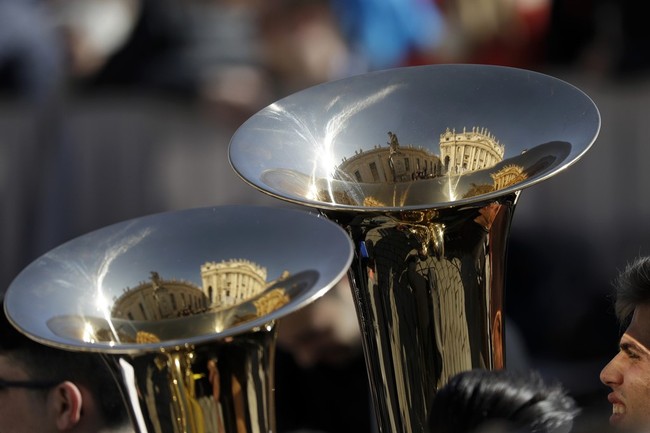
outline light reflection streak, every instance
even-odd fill
[[[318,200],[318,190],[316,184],[312,182],[309,186],[308,189],[306,197],[309,200]]]
[[[447,184],[448,188],[448,201],[452,201],[450,202],[456,201],[457,197],[456,196],[456,188],[457,184],[453,186],[452,185],[452,184],[449,180]]]
[[[119,234],[111,237],[107,242],[109,246],[104,249],[105,253],[98,263],[88,263],[75,256],[71,259],[62,255],[51,255],[52,260],[62,265],[66,271],[59,274],[67,277],[55,279],[53,287],[60,287],[75,290],[85,290],[88,285],[95,290],[95,307],[101,316],[106,320],[114,339],[119,342],[119,336],[111,320],[111,312],[110,303],[106,296],[103,284],[113,262],[147,237],[154,231],[148,227],[132,235],[119,239]],[[87,339],[94,340],[94,334],[92,330],[92,324],[88,323],[84,326],[83,334],[84,342]],[[78,315],[83,317],[88,313],[79,310]],[[101,245],[95,245],[93,250],[102,250]],[[131,229],[126,227],[121,233]],[[77,278],[70,278],[76,274]]]
[[[457,194],[456,194],[458,187],[458,185],[463,174],[459,175],[455,175],[455,183],[452,179],[452,175],[448,173],[447,176],[447,186],[448,200],[451,201],[456,201],[457,199]]]
[[[118,333],[113,324],[111,318],[110,304],[105,301],[103,283],[111,265],[116,259],[138,244],[154,231],[150,228],[146,228],[141,231],[125,239],[111,247],[107,248],[103,259],[100,263],[95,278],[97,306],[101,314],[107,322],[113,336],[114,341],[120,342]]]
[[[312,167],[311,174],[311,183],[309,187],[310,194],[316,196],[318,187],[316,185],[317,173],[324,172],[327,185],[327,190],[331,201],[336,202],[332,189],[332,181],[336,166],[336,158],[333,148],[334,141],[347,126],[350,119],[355,115],[389,96],[400,88],[402,84],[394,84],[382,88],[358,102],[346,105],[343,110],[338,111],[326,122],[322,131],[316,131],[314,125],[309,125],[305,120],[304,112],[293,112],[284,108],[278,103],[270,104],[269,109],[274,116],[290,119],[296,126],[291,132],[295,133],[314,149],[314,158],[311,162]],[[326,112],[336,106],[341,97],[337,95],[326,106]],[[322,132],[322,136],[317,136],[318,132]]]
[[[91,323],[86,322],[83,327],[82,336],[82,341],[89,343],[93,343],[96,341],[96,337],[94,332],[94,328]]]

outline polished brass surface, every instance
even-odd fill
[[[457,208],[429,211],[352,213],[324,210],[328,217],[345,227],[358,247],[351,268],[351,280],[357,304],[357,312],[363,331],[365,355],[374,398],[378,409],[376,413],[383,431],[425,432],[429,403],[436,390],[456,373],[474,368],[504,368],[503,319],[503,281],[505,261],[505,244],[518,193],[511,193],[493,200]]]
[[[134,415],[134,420],[139,432],[201,432],[210,433],[233,432],[238,433],[275,431],[275,417],[273,401],[273,382],[274,352],[276,333],[275,326],[272,322],[267,325],[236,336],[197,345],[190,345],[164,349],[159,352],[144,352],[136,356],[114,355],[104,355],[114,371],[120,372]]]
[[[283,200],[315,208],[347,230],[356,250],[349,275],[356,303],[379,430],[383,433],[425,432],[429,404],[436,391],[454,373],[473,368],[502,368],[505,364],[503,297],[507,235],[521,190],[553,176],[578,160],[592,145],[600,129],[600,114],[590,98],[572,85],[541,73],[505,67],[476,65],[433,65],[380,71],[319,85],[279,100],[249,118],[234,135],[229,148],[231,165],[242,179],[261,191]]]
[[[282,99],[253,115],[233,135],[229,150],[231,163],[237,173],[252,186],[278,198],[318,208],[360,210],[407,210],[445,207],[485,200],[522,189],[548,178],[572,164],[591,146],[600,129],[600,115],[591,99],[572,85],[540,73],[507,67],[475,65],[433,65],[380,71],[315,86]]]
[[[274,432],[273,363],[276,336],[275,321],[319,298],[344,276],[352,260],[351,240],[339,226],[317,215],[293,209],[246,206],[223,206],[157,214],[127,221],[92,232],[57,247],[27,266],[8,287],[4,302],[7,316],[15,327],[36,341],[66,350],[100,352],[121,387],[138,432],[235,433]]]

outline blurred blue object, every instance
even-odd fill
[[[433,0],[332,0],[332,9],[336,15],[344,36],[350,44],[352,50],[365,59],[368,69],[382,69],[403,66],[410,54],[425,51],[430,51],[441,43],[444,24],[444,18]]]

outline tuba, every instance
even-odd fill
[[[573,85],[540,73],[508,67],[476,65],[430,65],[377,71],[314,86],[279,100],[250,117],[233,135],[229,148],[230,163],[241,178],[255,188],[276,198],[315,209],[342,227],[353,241],[354,255],[348,275],[355,302],[379,433],[425,433],[429,407],[437,389],[456,373],[474,368],[497,369],[505,367],[504,304],[504,281],[508,232],[521,190],[545,180],[570,166],[591,147],[600,129],[600,114],[591,99]]]
[[[137,433],[275,433],[273,366],[277,320],[319,298],[344,277],[352,258],[351,240],[335,223],[301,210],[239,206],[225,206],[155,214],[109,226],[67,242],[34,261],[15,278],[5,294],[5,311],[12,325],[35,341],[66,350],[100,352],[108,371],[117,381]]]

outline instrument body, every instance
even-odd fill
[[[389,427],[394,432],[425,431],[430,402],[437,389],[456,373],[474,368],[504,368],[503,288],[505,269],[505,245],[517,197],[517,193],[504,196],[496,200],[456,209],[406,212],[382,212],[353,213],[325,211],[326,215],[346,229],[355,244],[355,255],[349,272],[364,344],[372,395],[380,425]]]
[[[315,86],[277,101],[249,118],[234,134],[229,148],[231,164],[240,177],[254,188],[282,200],[314,208],[344,228],[354,243],[355,255],[349,275],[364,340],[365,355],[380,433],[425,433],[428,408],[435,392],[453,373],[472,368],[503,368],[505,361],[503,302],[507,236],[520,191],[554,176],[577,161],[592,145],[600,130],[600,114],[590,98],[574,86],[553,77],[531,71],[500,66],[447,64],[410,67],[377,71]]]
[[[315,213],[278,207],[224,206],[154,214],[115,224],[86,234],[57,247],[28,265],[11,284],[3,300],[7,317],[17,329],[38,342],[65,350],[96,353],[104,359],[107,370],[97,374],[112,374],[125,399],[136,433],[275,433],[274,364],[278,320],[320,298],[346,274],[352,259],[352,242],[340,226]]]
[[[277,331],[274,323],[269,324],[234,337],[202,344],[177,347],[133,355],[102,354],[118,379],[124,395],[128,399],[132,417],[140,432],[163,433],[189,432],[204,433],[229,433],[275,432],[275,409],[273,391],[274,352]]]

